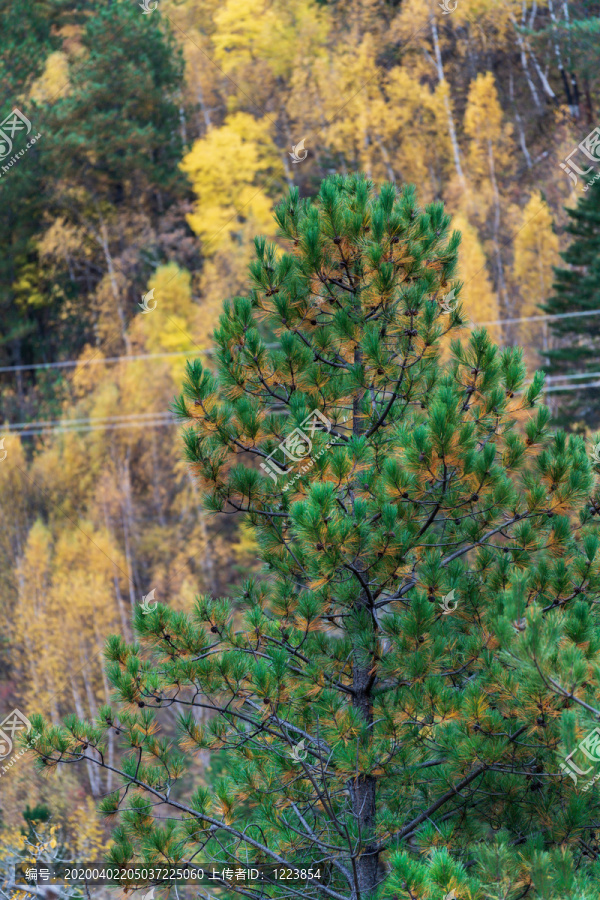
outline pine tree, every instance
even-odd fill
[[[17,0],[6,0],[0,9],[0,32],[3,38],[0,48],[0,90],[2,119],[22,97],[29,81],[39,75],[44,66],[45,55],[60,46],[60,39],[56,33],[65,22],[68,14],[64,0],[32,0],[28,8],[28,15],[24,18],[22,6]],[[80,18],[79,11],[72,10],[70,14],[76,21]]]
[[[139,297],[138,290],[122,283],[117,305],[115,283],[121,274],[150,275],[150,260],[160,260],[162,250],[157,234],[165,225],[165,214],[185,192],[185,178],[177,166],[183,152],[180,127],[183,63],[172,35],[159,16],[144,16],[136,3],[97,1],[83,18],[78,54],[62,53],[54,32],[64,20],[63,0],[44,3],[36,2],[32,33],[38,40],[36,52],[29,40],[27,55],[40,61],[23,70],[33,79],[31,96],[18,100],[24,114],[31,119],[33,137],[39,132],[43,136],[25,152],[25,135],[14,140],[15,151],[25,155],[0,173],[0,314],[4,325],[0,351],[2,365],[29,364],[77,355],[88,342],[105,336],[104,318],[110,318],[110,335],[115,336],[118,305],[123,321],[123,331]],[[8,50],[0,51],[0,83],[21,59],[22,9],[11,3],[6,13],[0,13],[0,25],[5,25]],[[18,374],[18,403],[10,397],[15,375],[0,375],[9,386],[6,416],[19,422],[27,415],[21,384],[35,382],[33,373]],[[58,229],[70,229],[79,244],[65,253],[65,230],[51,254],[42,254],[43,236],[50,223]],[[13,92],[3,108],[3,118],[17,102]],[[105,272],[107,287],[94,296]],[[107,316],[102,315],[108,304],[103,295],[113,304]],[[127,263],[119,258],[126,246]],[[117,271],[113,279],[108,273],[110,267]]]
[[[550,314],[579,313],[600,309],[600,182],[594,182],[575,207],[566,209],[570,220],[565,230],[574,237],[567,249],[560,254],[566,266],[556,269],[553,294],[542,308]],[[552,362],[549,370],[553,374],[572,374],[586,372],[597,372],[600,343],[600,315],[589,315],[550,320],[551,328],[559,344],[547,354]],[[571,391],[561,401],[561,416],[571,421],[574,414],[592,427],[597,427],[600,421],[600,405],[596,397],[596,388]]]
[[[177,168],[182,152],[178,99],[182,88],[183,72],[181,53],[172,34],[158,16],[138,16],[138,8],[127,2],[107,3],[102,0],[88,18],[81,38],[86,61],[74,63],[69,74],[69,86],[54,104],[49,117],[53,133],[53,149],[58,176],[79,181],[89,203],[103,201],[118,204],[127,199],[131,205],[141,209],[158,209],[161,213],[181,190],[183,179]]]
[[[115,708],[103,707],[94,725],[71,717],[58,729],[32,717],[41,767],[85,759],[120,773],[122,788],[101,801],[102,812],[119,818],[111,864],[203,862],[220,870],[250,861],[301,870],[298,882],[264,886],[263,897],[440,899],[446,895],[473,900],[597,898],[600,881],[596,832],[600,798],[590,780],[599,756],[590,737],[585,760],[578,746],[599,717],[599,545],[594,518],[600,503],[594,480],[600,465],[590,463],[582,437],[550,432],[539,372],[528,385],[520,349],[497,350],[483,328],[452,342],[450,362],[440,363],[442,337],[459,335],[463,311],[447,297],[460,298],[459,239],[440,203],[418,208],[414,188],[386,184],[377,192],[365,178],[335,176],[325,181],[315,202],[302,201],[294,188],[275,211],[288,252],[257,238],[249,294],[226,303],[216,336],[215,371],[191,361],[176,411],[186,423],[186,454],[213,511],[244,515],[256,535],[265,565],[262,577],[248,580],[233,601],[201,596],[190,615],[161,604],[135,613],[136,644],[115,636],[107,641],[107,674],[115,693]],[[227,769],[210,784],[191,785],[188,765],[199,750],[222,751]],[[179,711],[176,745],[160,734],[162,708]],[[113,759],[106,752],[108,733],[118,734],[123,754]],[[227,891],[258,897],[259,888],[233,882]],[[265,325],[278,337],[276,347],[264,340]],[[579,776],[564,760],[572,752]],[[219,880],[201,889],[212,897]]]

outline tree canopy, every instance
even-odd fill
[[[591,774],[567,759],[587,745],[587,758],[600,761],[591,737],[597,717],[600,563],[597,524],[599,463],[591,464],[582,437],[551,431],[539,372],[528,383],[520,349],[497,349],[483,328],[465,334],[457,272],[460,240],[440,202],[419,208],[414,188],[385,184],[378,190],[363,176],[328,177],[312,203],[293,188],[274,213],[287,251],[257,237],[249,293],[226,303],[215,337],[218,348],[214,371],[193,360],[175,409],[186,424],[185,451],[210,510],[245,516],[256,535],[265,569],[230,601],[203,594],[189,613],[164,605],[135,611],[136,642],[114,635],[106,646],[106,670],[117,704],[101,708],[94,723],[70,716],[61,727],[33,718],[39,766],[81,761],[117,772],[121,786],[100,802],[104,815],[119,817],[110,858],[114,864],[207,861],[223,866],[266,862],[299,869],[302,897],[434,899],[449,893],[475,900],[525,897],[594,899],[600,883],[593,851],[600,798]],[[195,753],[222,750],[226,771],[210,785],[188,783],[186,772]],[[177,711],[177,740],[162,737],[160,710]],[[263,888],[270,897],[293,896],[289,887],[275,883]],[[258,889],[227,883],[228,890],[258,896]],[[263,323],[277,336],[277,346],[266,346]],[[107,759],[108,734],[122,750]]]

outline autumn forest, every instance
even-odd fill
[[[0,510],[0,718],[16,709],[58,728],[67,716],[94,721],[113,697],[104,651],[110,634],[134,642],[134,615],[140,604],[164,604],[177,614],[190,614],[198,595],[232,599],[246,582],[266,578],[265,544],[250,521],[206,501],[185,447],[174,399],[191,376],[186,398],[203,397],[186,363],[197,360],[210,369],[216,362],[215,333],[226,302],[258,290],[255,237],[264,236],[282,251],[287,245],[273,212],[294,187],[302,199],[315,198],[324,179],[361,173],[374,185],[414,185],[420,208],[441,202],[461,240],[453,280],[462,305],[462,340],[481,325],[501,348],[522,347],[528,374],[524,391],[538,368],[547,373],[542,395],[555,425],[589,442],[600,425],[598,350],[600,331],[600,173],[600,4],[581,0],[87,0],[5,0],[0,11],[0,334]],[[110,846],[113,825],[97,804],[118,789],[118,775],[85,762],[42,771],[29,752],[0,774],[0,875],[23,853],[24,842],[48,841],[45,860],[59,851],[78,860],[100,860]],[[196,751],[183,778],[186,784],[210,788],[228,767],[225,751]],[[457,899],[547,897],[532,874],[535,892],[456,893]],[[267,314],[258,320],[265,346],[278,346],[282,331]],[[389,898],[443,899],[428,888],[405,893],[400,875]],[[160,726],[170,739],[177,731],[177,709],[162,708]],[[112,761],[120,756],[112,731],[105,750]],[[199,729],[211,719],[209,711],[193,711]],[[450,359],[450,340],[441,336],[441,360]]]

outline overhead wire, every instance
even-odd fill
[[[72,433],[88,433],[94,431],[101,431],[105,432],[119,429],[139,427],[143,426],[149,428],[169,426],[178,424],[177,420],[170,418],[157,418],[156,420],[140,421],[128,421],[120,423],[107,423],[104,425],[81,425],[76,428],[59,427],[35,429],[9,432],[8,436],[12,435],[18,435],[21,437],[29,437],[43,435],[51,435]],[[8,435],[4,435],[5,439]]]
[[[210,355],[218,351],[217,347],[185,351],[177,351],[160,353],[124,355],[104,358],[100,356],[84,360],[76,360],[72,359],[48,363],[24,364],[9,366],[0,366],[0,373],[51,369],[92,365],[109,364],[167,358],[187,357],[203,355]],[[539,321],[557,320],[576,317],[600,315],[600,309],[581,311],[557,314],[509,318],[473,323],[472,327],[485,327]],[[280,346],[279,342],[264,345],[269,349]]]
[[[572,318],[586,316],[591,316],[600,315],[600,308],[594,310],[590,310],[567,313],[522,317],[508,318],[478,323],[473,324],[479,327],[486,327],[494,325],[511,324],[536,321],[558,320],[566,318]]]
[[[106,417],[91,417],[87,419],[65,420],[58,420],[54,422],[38,422],[9,424],[9,431],[3,436],[18,435],[22,437],[30,437],[44,435],[49,436],[57,434],[76,433],[88,433],[96,431],[101,431],[105,432],[137,427],[154,428],[183,424],[169,412],[157,412],[153,413]],[[595,381],[582,384],[546,387],[543,393],[578,390],[583,390],[600,387],[600,381]]]
[[[91,358],[87,360],[67,360],[50,363],[27,364],[21,365],[0,367],[0,373],[4,372],[33,371],[31,370],[71,367],[79,367],[83,368],[88,365],[95,365],[124,362],[140,361],[163,358],[184,357],[203,355],[210,355],[217,352],[218,348],[212,348],[149,354],[137,354],[102,358],[101,356]],[[279,342],[275,343],[269,343],[264,346],[270,349],[280,346]]]
[[[30,436],[76,432],[109,431],[119,429],[144,426],[149,427],[164,427],[178,424],[177,420],[168,412],[157,411],[149,413],[61,420],[8,423],[9,433]],[[169,358],[193,357],[201,355],[210,355],[216,352],[218,348],[203,349],[160,353],[127,355],[104,358],[100,357],[87,360],[66,360],[50,363],[29,364],[0,367],[0,372],[14,372],[84,366],[88,364],[107,364]],[[600,372],[582,372],[565,375],[547,376],[544,393],[549,393],[578,390],[585,390],[600,386],[598,381],[569,385],[555,384],[555,382],[570,381],[582,378],[593,378],[600,377]],[[596,315],[600,315],[600,309],[568,313],[502,319],[471,324],[475,327],[485,327],[526,322]],[[281,346],[278,342],[264,345],[269,349]]]

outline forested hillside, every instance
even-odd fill
[[[558,377],[596,371],[596,342],[586,315],[561,330],[546,315],[574,310],[579,298],[555,299],[554,266],[591,265],[591,257],[560,260],[574,238],[565,208],[600,195],[598,183],[584,195],[585,170],[600,171],[597,134],[600,120],[600,3],[574,0],[337,0],[46,0],[5,0],[0,10],[0,119],[5,123],[16,107],[24,118],[16,130],[2,126],[5,151],[0,161],[0,390],[2,413],[0,572],[0,694],[4,711],[43,712],[56,725],[67,712],[92,718],[111,693],[102,666],[103,643],[112,631],[132,639],[132,610],[147,596],[188,612],[197,592],[228,596],[245,575],[261,571],[254,539],[227,516],[204,510],[183,455],[179,428],[168,406],[181,388],[186,358],[208,361],[224,300],[246,293],[256,234],[276,238],[272,209],[292,184],[311,197],[327,174],[361,171],[374,182],[415,183],[421,204],[442,200],[462,238],[458,273],[464,310],[503,346],[523,344],[528,366],[552,372],[547,400],[558,419],[568,409],[568,427],[581,432],[597,426],[599,405],[592,389]],[[0,776],[1,845],[15,847],[26,810],[37,806],[88,857],[105,839],[91,803],[113,788],[110,774],[70,769],[46,780],[24,759]],[[582,310],[600,310],[600,283],[590,278]],[[591,134],[588,156],[574,157],[575,175],[564,161]],[[587,341],[587,351],[573,357],[565,348]],[[200,754],[196,775],[209,778]]]

